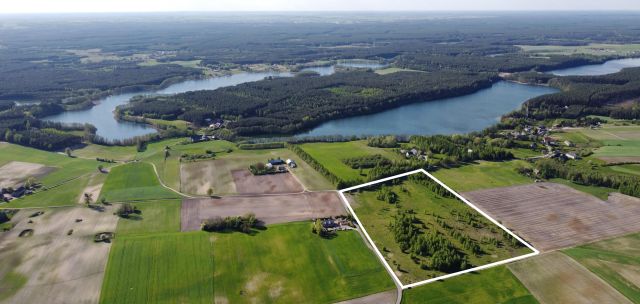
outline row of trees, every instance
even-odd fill
[[[377,166],[386,166],[391,165],[391,161],[385,157],[379,154],[369,155],[359,157],[347,158],[341,161],[353,169],[366,169],[373,168]]]
[[[227,217],[223,218],[218,216],[207,220],[202,224],[202,230],[210,232],[233,231],[237,231],[245,233],[249,233],[254,228],[258,226],[259,222],[254,213],[250,213],[243,216]]]

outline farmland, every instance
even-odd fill
[[[172,199],[168,200],[148,201],[136,203],[133,205],[141,211],[141,215],[130,216],[130,218],[123,218],[119,220],[116,233],[119,235],[134,235],[154,233],[176,232],[180,231],[180,212],[181,200]]]
[[[94,233],[115,230],[118,219],[112,214],[113,209],[108,208],[103,212],[81,207],[71,207],[67,208],[20,210],[11,221],[17,225],[10,231],[0,234],[0,258],[3,262],[0,266],[0,297],[11,303],[67,303],[71,294],[75,302],[98,302],[105,267],[111,245],[107,243],[94,243],[93,239]],[[20,233],[27,229],[33,229],[33,236],[19,237]],[[38,211],[44,211],[43,215],[33,216]]]
[[[514,263],[508,266],[517,277],[541,303],[631,303],[628,299],[571,258],[559,252],[552,252]]]
[[[471,164],[456,168],[439,170],[433,173],[434,176],[445,183],[456,191],[467,191],[498,187],[524,184],[532,182],[532,179],[524,176],[515,171],[518,166],[525,167],[530,165],[527,162],[516,160],[517,161],[499,162],[491,162],[481,161],[475,164]]]
[[[533,304],[538,302],[510,271],[506,266],[498,266],[468,275],[460,276],[414,288],[408,290],[404,293],[402,303],[405,304],[419,303],[450,304],[463,304],[470,303],[485,304],[502,303]]]
[[[102,188],[101,197],[110,202],[135,201],[140,201],[154,199],[162,199],[179,197],[179,195],[172,191],[163,187],[159,183],[151,165],[147,163],[136,162],[112,168],[107,179]]]
[[[537,183],[527,185],[480,190],[462,193],[467,199],[528,241],[532,242],[534,247],[542,251],[564,248],[628,233],[640,231],[640,224],[635,218],[640,214],[640,206],[637,199],[620,194],[613,195],[606,203],[592,196],[560,184],[548,183]]]
[[[420,181],[410,179],[398,178],[391,185],[369,186],[357,192],[350,192],[352,206],[376,245],[381,251],[403,284],[416,282],[465,269],[486,264],[529,253],[529,249],[518,242],[510,242],[504,235],[503,231],[463,202],[454,197],[436,192]],[[459,252],[463,252],[466,266],[443,268],[434,263],[435,253],[419,253],[413,252],[417,245],[413,244],[403,250],[402,238],[411,236],[413,232],[403,232],[399,234],[395,229],[399,227],[417,229],[417,235],[425,235],[429,238],[444,238],[439,242],[448,242]],[[396,202],[382,201],[380,193],[391,193],[397,197]],[[410,227],[406,227],[399,221],[408,215],[410,219]],[[413,176],[424,177],[420,172]]]
[[[640,252],[640,233],[603,241],[565,250],[564,252],[577,261],[635,303],[640,303],[640,260],[638,259]]]
[[[354,180],[363,178],[358,169],[354,169],[343,162],[344,159],[379,154],[391,160],[397,160],[402,159],[401,155],[392,151],[392,149],[387,149],[368,147],[365,141],[356,141],[354,142],[322,143],[310,143],[300,145],[302,149],[317,161],[327,168],[327,170],[344,180]],[[364,168],[362,174],[366,174],[369,170]]]
[[[243,234],[213,234],[215,273],[215,297],[217,303],[249,303],[253,302],[268,303],[327,303],[350,299],[394,288],[391,279],[382,266],[355,231],[339,232],[336,238],[325,239],[311,233],[311,224],[305,222],[268,226],[267,230],[259,232],[254,236]]]
[[[212,248],[208,235],[200,232],[185,234],[180,233],[122,237],[115,240],[111,251],[100,298],[100,303],[174,303],[178,302],[187,303],[211,303],[213,296],[213,269]]]

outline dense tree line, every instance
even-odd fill
[[[223,218],[218,216],[207,220],[202,223],[202,230],[210,232],[233,231],[237,231],[247,233],[251,232],[252,229],[258,227],[259,221],[254,214],[250,213],[249,214],[242,216],[227,217]]]
[[[386,166],[391,164],[390,160],[379,154],[369,155],[344,159],[341,161],[353,169],[366,169],[373,168],[377,166]]]
[[[618,189],[621,193],[636,197],[640,197],[640,177],[635,176],[600,172],[589,167],[577,166],[570,166],[558,160],[552,159],[542,159],[535,162],[535,168],[541,178],[560,178],[572,181],[579,184],[591,186],[597,186]],[[530,169],[521,168],[520,173],[532,175],[533,171]]]
[[[411,144],[416,146],[419,150],[427,151],[438,154],[444,154],[453,158],[454,161],[467,162],[476,160],[499,161],[509,160],[514,158],[513,154],[507,150],[492,144],[488,144],[483,141],[481,137],[470,135],[456,135],[452,136],[436,135],[434,136],[412,136],[410,140]]]
[[[138,98],[126,110],[128,114],[152,118],[173,119],[181,119],[202,125],[206,119],[223,119],[232,121],[226,126],[241,135],[292,133],[308,129],[328,120],[377,112],[413,102],[431,100],[468,94],[490,86],[497,78],[494,74],[450,72],[427,73],[401,72],[384,75],[362,71],[351,71],[320,77],[299,77],[270,79],[211,90],[188,92],[171,96],[151,96]]]
[[[83,137],[68,132],[63,128],[58,129],[59,125],[44,122],[21,110],[14,108],[0,113],[0,140],[31,147],[50,151],[55,150],[61,150],[67,147],[78,145],[82,142]]]
[[[372,147],[387,148],[393,148],[398,146],[399,144],[399,139],[398,137],[393,135],[388,135],[390,136],[377,136],[371,137],[367,139],[367,145]]]

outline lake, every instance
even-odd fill
[[[631,58],[625,59],[611,60],[601,64],[587,65],[576,67],[551,71],[552,74],[560,76],[592,76],[609,74],[618,72],[624,68],[635,67],[640,67],[640,58]]]
[[[549,87],[524,85],[503,81],[495,84],[490,88],[484,89],[472,94],[463,96],[415,103],[388,110],[378,113],[335,120],[324,123],[308,132],[299,134],[299,136],[350,135],[371,135],[394,134],[408,135],[461,134],[484,129],[498,122],[502,115],[519,108],[524,101],[537,96],[557,92],[557,90]]]

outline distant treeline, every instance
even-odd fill
[[[499,80],[495,74],[485,73],[440,72],[434,73],[401,72],[384,75],[362,71],[350,71],[322,77],[300,77],[271,79],[211,90],[189,92],[170,96],[137,97],[126,110],[132,115],[172,120],[180,119],[203,125],[206,119],[223,119],[230,120],[228,127],[239,135],[278,134],[289,134],[308,129],[328,120],[377,112],[413,102],[431,100],[468,94],[491,86],[493,82]]]

